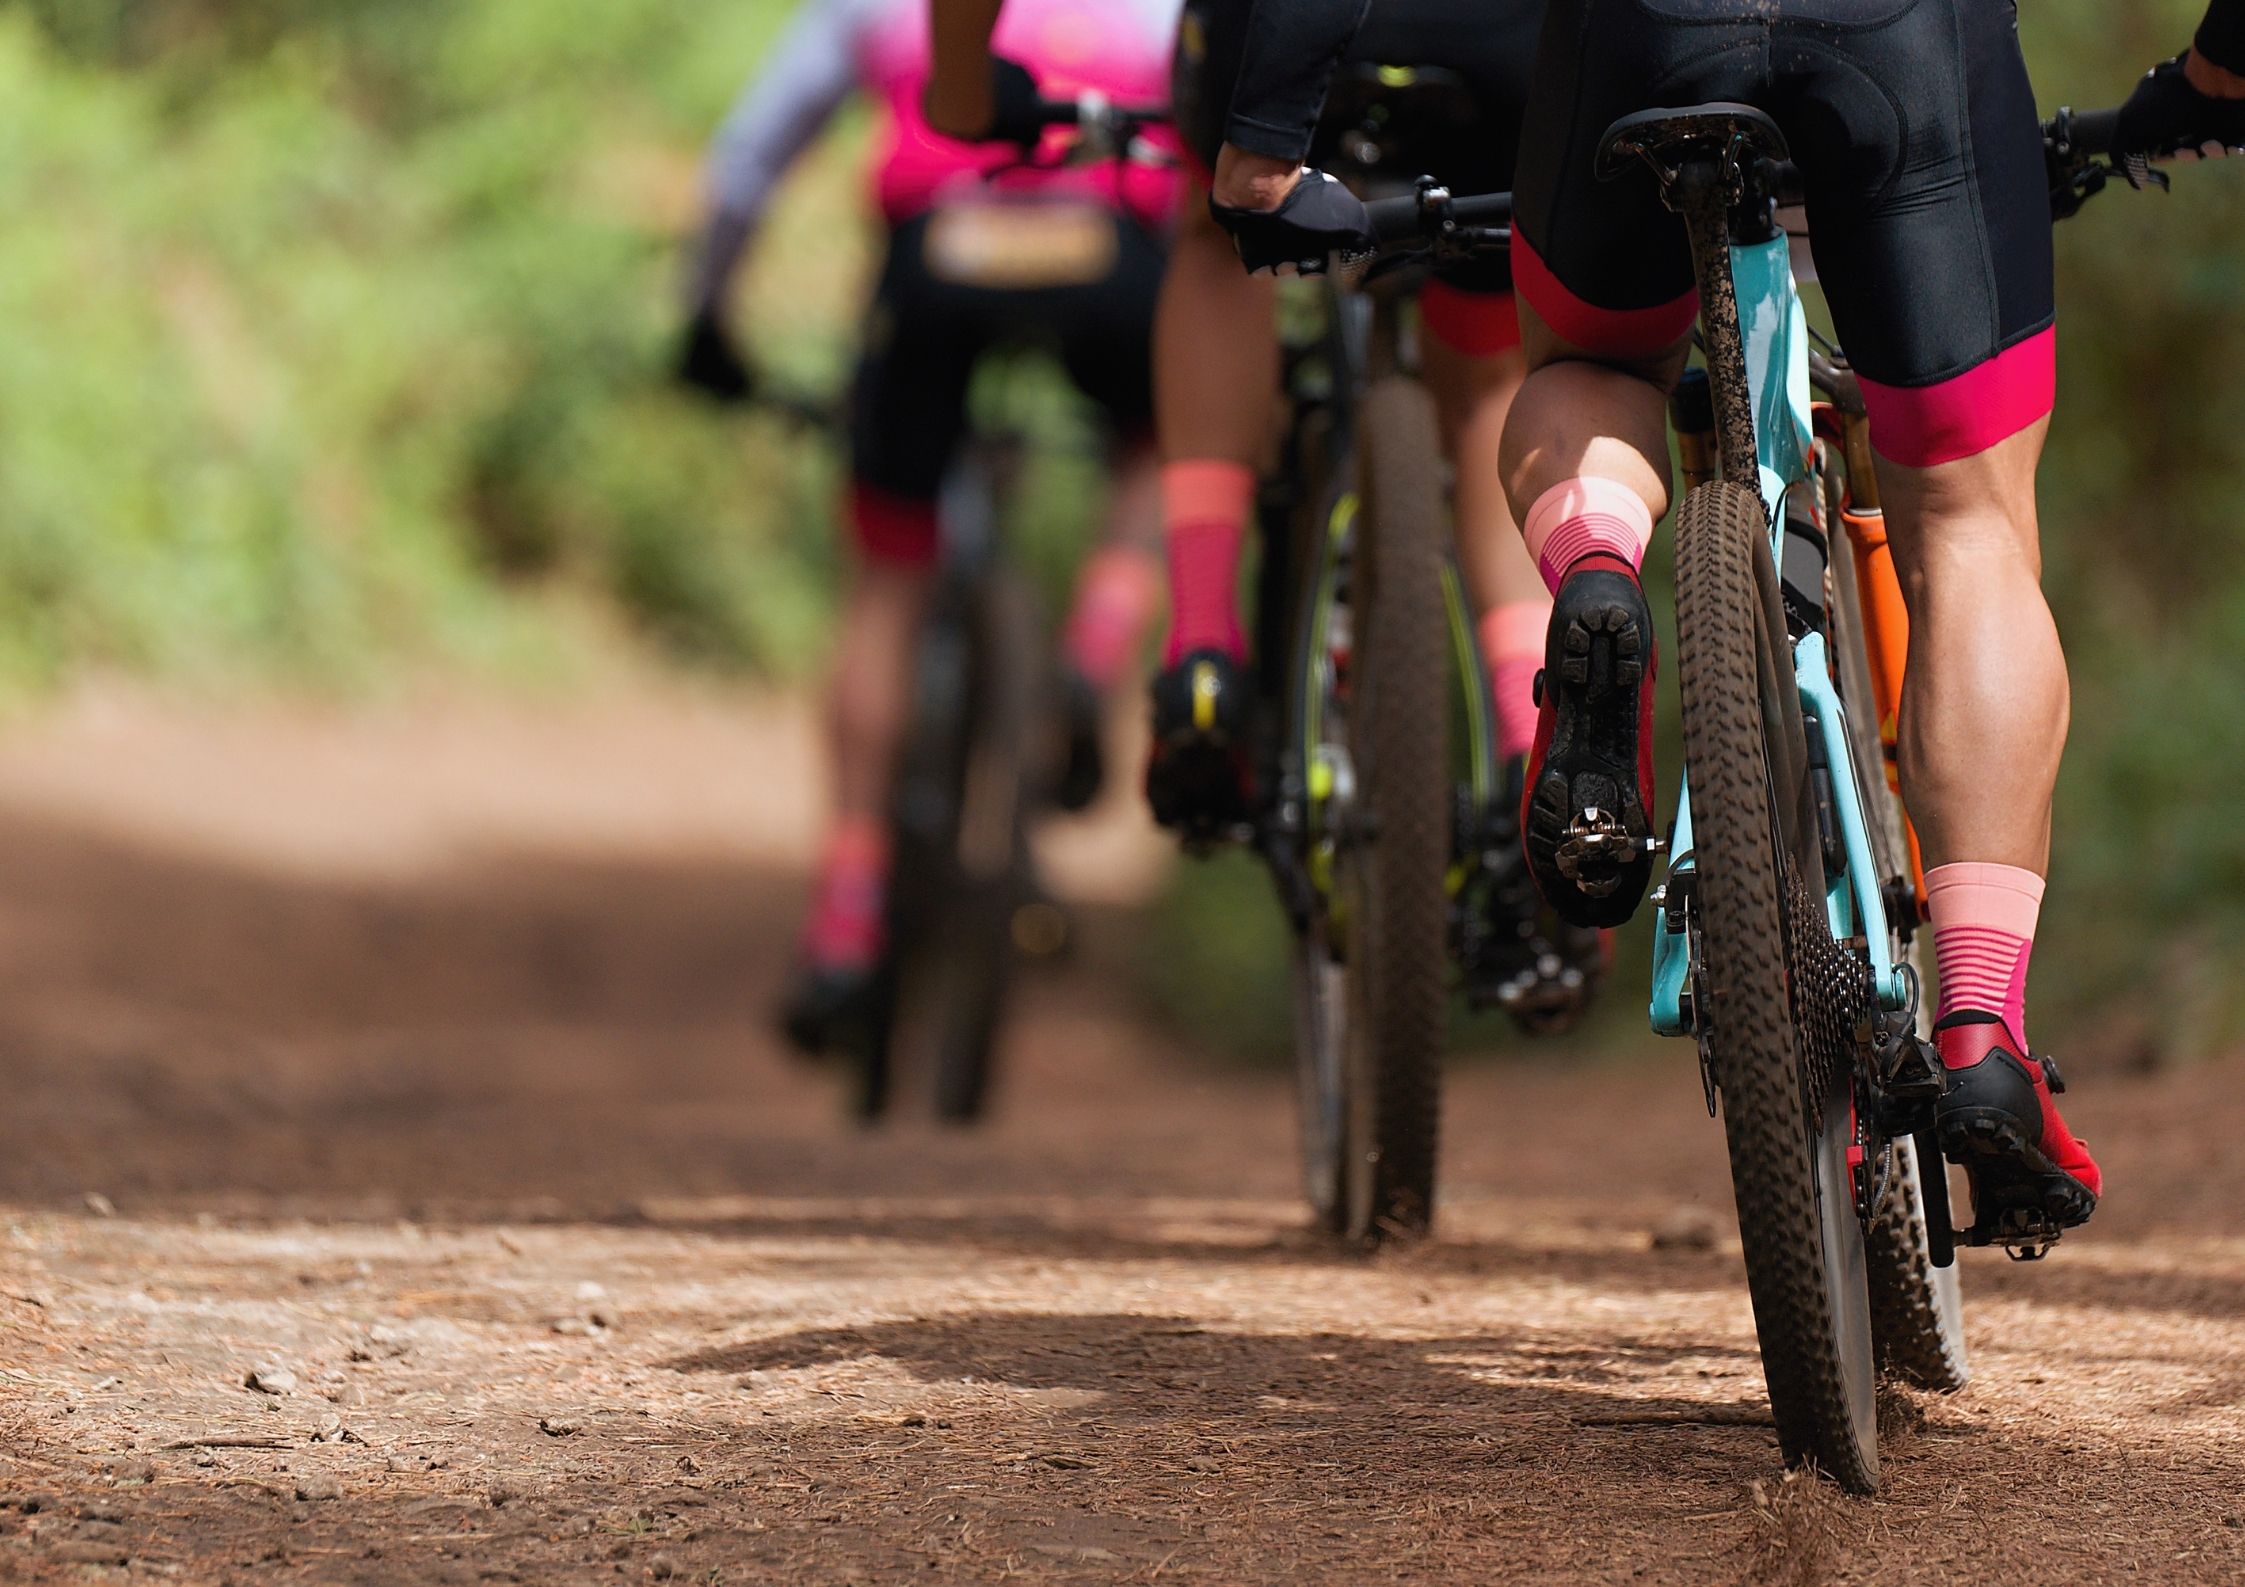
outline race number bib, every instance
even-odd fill
[[[924,256],[928,271],[940,281],[995,290],[1028,290],[1092,284],[1106,277],[1114,268],[1119,246],[1114,216],[1094,204],[1041,203],[984,203],[946,206],[933,213],[926,234]]]

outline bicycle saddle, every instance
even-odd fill
[[[1790,159],[1786,136],[1765,112],[1744,103],[1714,102],[1691,106],[1647,109],[1618,119],[1607,128],[1600,141],[1595,168],[1600,180],[1613,180],[1637,161],[1643,161],[1666,181],[1685,163],[1694,158],[1756,158],[1782,163]]]

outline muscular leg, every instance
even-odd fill
[[[1275,283],[1269,277],[1246,275],[1231,241],[1208,213],[1205,191],[1188,182],[1179,207],[1178,222],[1158,306],[1155,333],[1155,392],[1158,438],[1165,463],[1215,458],[1253,469],[1260,466],[1270,445],[1280,355],[1274,321]]]
[[[897,752],[908,715],[912,652],[932,569],[859,559],[844,597],[827,695],[827,734],[833,781],[833,815],[836,826],[883,819]]]
[[[1229,240],[1207,213],[1204,192],[1188,184],[1158,306],[1155,339],[1155,407],[1163,460],[1164,517],[1172,622],[1153,696],[1154,735],[1145,784],[1156,821],[1191,831],[1224,831],[1246,813],[1251,793],[1248,681],[1239,669],[1248,645],[1240,624],[1237,584],[1240,555],[1253,507],[1257,474],[1271,446],[1279,365],[1272,281],[1245,274]]]
[[[1525,371],[1525,357],[1517,347],[1490,357],[1474,357],[1430,336],[1422,346],[1422,373],[1435,398],[1446,448],[1455,468],[1454,515],[1460,569],[1480,626],[1483,652],[1490,668],[1501,756],[1524,754],[1533,736],[1535,713],[1531,682],[1541,659],[1551,600],[1506,501],[1500,459],[1504,426]]]
[[[1536,503],[1550,490],[1580,477],[1604,478],[1622,484],[1639,496],[1655,523],[1668,510],[1670,474],[1664,399],[1681,373],[1688,351],[1688,341],[1634,365],[1598,360],[1558,338],[1523,299],[1519,308],[1528,372],[1503,436],[1502,470],[1513,514],[1524,522]]]
[[[2011,865],[2039,873],[2047,866],[2052,796],[2069,718],[2069,688],[2059,636],[2042,593],[2034,479],[2048,421],[2043,421],[1974,456],[1917,470],[1881,461],[1879,471],[1890,541],[1910,618],[1910,644],[1899,726],[1903,791],[1930,867],[1965,862]]]
[[[1243,273],[1229,239],[1214,223],[1198,190],[1187,186],[1158,306],[1155,331],[1155,398],[1157,431],[1164,465],[1165,527],[1171,580],[1172,627],[1166,662],[1203,648],[1241,654],[1236,591],[1237,568],[1257,471],[1270,445],[1278,368],[1273,282]]]
[[[805,964],[812,972],[860,972],[871,964],[880,947],[888,863],[886,808],[896,758],[909,712],[911,658],[931,573],[927,566],[885,562],[860,556],[854,565],[839,621],[839,636],[826,696],[828,745],[832,784],[829,824],[820,853],[802,946]]]
[[[1633,361],[1597,360],[1557,337],[1532,309],[1522,309],[1522,326],[1531,370],[1505,429],[1502,458],[1505,483],[1528,550],[1556,600],[1545,642],[1544,685],[1526,778],[1524,837],[1529,867],[1543,896],[1571,926],[1608,928],[1628,920],[1650,883],[1655,821],[1650,743],[1655,628],[1637,574],[1655,523],[1668,507],[1669,481],[1664,399],[1686,352],[1684,342]]]

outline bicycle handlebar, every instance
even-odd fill
[[[1144,133],[1170,124],[1170,114],[1166,107],[1121,105],[1096,91],[1086,91],[1070,99],[1039,98],[1034,116],[1040,129],[1075,129],[1080,137],[1056,159],[1038,159],[1032,149],[1022,162],[1026,167],[1059,164],[1090,164],[1108,160],[1147,165],[1174,164],[1174,156],[1145,142]]]
[[[1383,245],[1415,241],[1436,242],[1455,235],[1461,227],[1477,229],[1509,226],[1512,213],[1512,196],[1509,192],[1456,197],[1439,185],[1425,185],[1411,195],[1371,201],[1365,206],[1372,233]]]

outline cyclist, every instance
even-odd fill
[[[1153,695],[1153,744],[1146,784],[1156,820],[1192,833],[1224,829],[1249,813],[1254,797],[1246,715],[1251,695],[1237,593],[1239,555],[1274,429],[1279,357],[1272,282],[1246,276],[1205,202],[1256,0],[1189,0],[1179,28],[1173,98],[1180,133],[1198,169],[1183,198],[1156,330],[1156,391],[1172,621]],[[1445,442],[1456,462],[1455,503],[1460,554],[1490,670],[1500,751],[1517,772],[1535,733],[1534,685],[1551,599],[1519,543],[1497,469],[1497,442],[1524,369],[1508,268],[1501,257],[1440,268],[1421,294],[1423,374],[1437,400]],[[1438,65],[1458,76],[1477,110],[1483,136],[1456,149],[1441,174],[1460,191],[1508,188],[1541,0],[1386,0],[1346,55],[1352,65]],[[939,43],[948,27],[957,58],[948,75],[940,53],[929,108],[965,136],[986,131],[1001,114],[1002,83],[977,32],[996,11],[981,0],[935,0]],[[1582,976],[1584,996],[1601,975],[1608,947],[1600,934],[1537,921],[1537,899],[1528,886],[1490,889],[1496,977],[1506,981],[1546,963],[1553,944]]]
[[[1950,1077],[1938,1114],[1945,1149],[1970,1171],[1977,1209],[2024,1208],[2058,1229],[2087,1220],[2103,1187],[2098,1166],[2058,1113],[2056,1068],[2024,1042],[2024,984],[2044,886],[2053,788],[2069,705],[2064,659],[2040,585],[2034,478],[2055,388],[2054,311],[2048,200],[2033,95],[2005,0],[1892,0],[1867,15],[1834,0],[1552,0],[1537,59],[1518,176],[1513,251],[1530,372],[1503,437],[1506,487],[1555,599],[1527,815],[1529,862],[1545,895],[1567,919],[1612,924],[1635,909],[1650,875],[1646,855],[1582,886],[1556,863],[1571,829],[1616,812],[1633,838],[1651,835],[1651,625],[1637,571],[1670,492],[1664,399],[1682,371],[1697,306],[1683,236],[1646,179],[1600,182],[1592,166],[1603,131],[1618,116],[1656,104],[1745,100],[1777,119],[1802,170],[1820,277],[1866,396],[1890,532],[1912,621],[1902,732],[1904,790],[1921,838],[1942,996],[1935,1038]],[[1263,0],[1213,193],[1250,269],[1371,246],[1360,209],[1337,184],[1301,167],[1333,60],[1359,24],[1355,0]],[[2242,0],[2215,0],[2197,51],[2155,71],[2135,103],[2137,137],[2234,143],[2234,80],[2205,70],[2237,63]],[[1641,672],[1560,665],[1570,647],[1618,655],[1626,635],[1646,645]]]
[[[709,215],[690,274],[680,377],[720,397],[739,399],[752,390],[729,319],[728,286],[782,175],[854,90],[874,99],[881,117],[868,177],[871,201],[889,232],[851,399],[850,476],[843,514],[853,554],[828,702],[834,798],[785,1024],[799,1046],[826,1048],[859,1006],[882,943],[888,852],[885,805],[907,708],[914,632],[937,553],[936,493],[967,429],[967,388],[975,363],[991,345],[1033,335],[1052,342],[1073,382],[1136,447],[1115,491],[1114,535],[1086,564],[1065,634],[1071,739],[1057,800],[1071,809],[1087,804],[1098,786],[1098,694],[1127,672],[1160,593],[1152,546],[1132,543],[1131,525],[1151,522],[1149,341],[1174,175],[1137,165],[1062,170],[1021,168],[1022,149],[973,148],[932,131],[918,108],[931,45],[919,0],[809,0],[717,135],[708,165]],[[1059,96],[1094,90],[1133,105],[1162,99],[1172,0],[1018,0],[1000,40]],[[1017,145],[1036,141],[1035,88],[1024,86],[1014,102]],[[975,226],[1000,204],[1002,227]],[[996,254],[999,285],[977,264]]]

